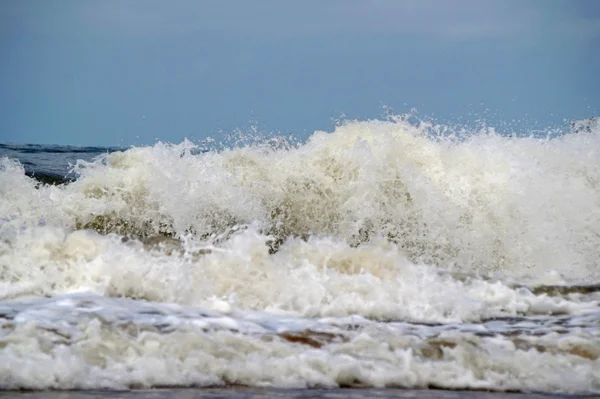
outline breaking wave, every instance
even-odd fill
[[[21,162],[4,157],[0,163],[0,388],[106,388],[240,384],[255,386],[388,386],[600,392],[600,353],[598,305],[600,301],[600,133],[594,124],[577,125],[572,133],[551,137],[517,137],[496,134],[493,129],[453,134],[451,128],[397,121],[351,121],[337,127],[333,133],[316,132],[304,143],[275,138],[210,149],[186,142],[116,151],[73,165],[76,180],[46,184],[30,177]]]

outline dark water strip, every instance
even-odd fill
[[[472,391],[426,390],[390,389],[288,389],[266,388],[205,388],[203,389],[162,389],[119,391],[48,391],[30,392],[8,391],[0,392],[0,397],[5,398],[36,399],[99,399],[113,398],[126,399],[190,399],[194,398],[213,399],[253,399],[276,398],[314,399],[321,398],[335,399],[374,398],[385,399],[389,398],[440,399],[522,399],[560,399],[599,398],[599,395],[569,395],[546,393],[515,393]]]
[[[26,169],[25,175],[35,180],[39,183],[47,185],[59,185],[68,183],[73,181],[76,179],[73,177],[69,177],[59,174],[48,173],[40,172],[36,172],[30,171]]]

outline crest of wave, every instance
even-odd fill
[[[235,226],[253,223],[273,239],[269,244],[274,252],[288,237],[332,236],[354,245],[384,238],[397,244],[413,262],[487,273],[498,271],[519,275],[537,275],[550,269],[565,273],[575,271],[580,276],[598,275],[600,252],[600,137],[595,130],[550,139],[509,137],[495,134],[493,130],[451,137],[431,135],[431,126],[413,125],[403,120],[390,121],[353,121],[337,127],[333,133],[316,132],[304,144],[291,146],[253,145],[199,153],[187,141],[178,145],[160,143],[104,156],[91,163],[81,162],[75,167],[80,176],[76,182],[60,187],[44,187],[36,191],[23,175],[9,177],[20,181],[29,198],[13,196],[3,209],[19,209],[18,218],[24,220],[34,208],[45,210],[44,218],[71,228],[92,228],[105,233],[145,235],[164,234],[176,236],[190,234],[203,239]],[[40,211],[32,218],[39,221]]]

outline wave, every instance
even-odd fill
[[[397,244],[411,261],[461,270],[534,276],[549,270],[581,276],[597,276],[600,241],[600,157],[600,137],[594,130],[551,139],[505,137],[489,131],[460,138],[428,136],[426,129],[401,121],[347,122],[332,133],[316,132],[305,144],[286,148],[258,145],[194,154],[192,143],[154,145],[103,155],[92,162],[79,161],[75,168],[78,180],[63,187],[42,187],[38,191],[19,165],[5,159],[2,164],[2,216],[16,223],[56,223],[67,228],[92,228],[100,232],[149,236],[160,234],[178,237],[191,234],[203,240],[237,226],[254,224],[269,240],[273,251],[290,237],[334,236],[353,246],[382,239]]]
[[[591,394],[600,390],[600,351],[595,337],[581,327],[565,335],[564,327],[548,325],[546,320],[525,323],[496,321],[485,324],[429,326],[403,323],[373,323],[357,316],[341,319],[299,319],[291,317],[274,318],[264,313],[250,313],[226,316],[201,309],[187,309],[172,305],[88,296],[73,295],[14,304],[0,304],[0,315],[7,317],[3,327],[6,340],[11,343],[0,353],[0,386],[6,389],[130,389],[134,388],[239,386],[292,388],[383,387],[466,389],[503,391],[516,390]],[[525,327],[528,333],[519,336],[518,330]]]
[[[93,160],[78,160],[72,170],[78,179],[66,184],[44,184],[28,176],[27,166],[6,157],[0,159],[0,323],[5,331],[5,348],[0,353],[0,387],[15,389],[126,388],[236,384],[283,387],[388,386],[572,392],[599,392],[598,308],[600,283],[600,134],[594,126],[554,137],[507,137],[490,130],[467,132],[401,120],[355,121],[338,126],[333,133],[316,132],[304,144],[280,138],[242,140],[231,147],[165,143],[102,154]]]

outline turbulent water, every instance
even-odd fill
[[[331,133],[317,132],[301,145],[274,140],[202,152],[187,142],[121,150],[3,145],[0,170],[0,388],[117,388],[238,385],[289,387],[396,387],[578,392],[600,392],[600,130],[592,128],[548,138],[503,136],[487,131],[435,134],[434,127],[399,120],[344,123]],[[48,175],[69,178],[63,181],[38,177]],[[68,160],[74,165],[67,176]]]

